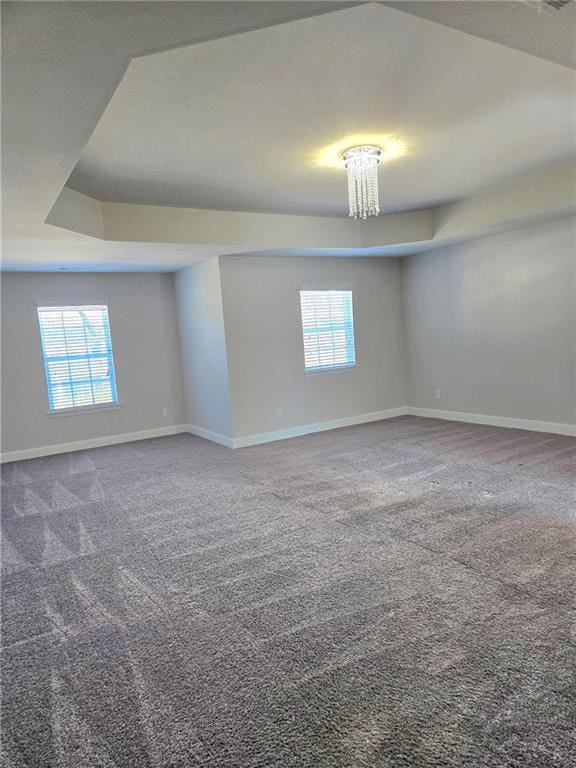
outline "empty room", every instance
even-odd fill
[[[576,758],[576,3],[569,0],[290,1],[18,1],[2,2],[1,500],[1,763],[8,768],[574,768]]]

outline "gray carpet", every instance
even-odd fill
[[[29,766],[76,768],[124,767],[297,768],[573,768],[576,762],[575,599],[574,440],[564,437],[407,417],[235,451],[184,434],[3,466],[3,757],[6,768]]]

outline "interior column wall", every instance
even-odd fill
[[[176,274],[176,290],[179,324],[180,346],[188,422],[194,430],[204,430],[210,439],[232,438],[232,412],[221,289],[219,259],[215,257],[181,270]]]

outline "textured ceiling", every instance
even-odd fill
[[[338,215],[345,214],[345,179],[343,171],[316,167],[313,159],[319,147],[363,130],[395,135],[407,142],[407,154],[381,167],[381,207],[386,212],[432,206],[458,199],[524,171],[568,157],[574,149],[574,73],[569,69],[378,4],[365,5],[141,58],[133,61],[84,151],[68,186],[102,200],[204,208]]]
[[[398,2],[385,2],[386,5],[459,30],[542,58],[572,68],[576,68],[576,3],[572,1],[566,6],[558,10],[544,6],[539,12],[540,4],[534,0],[462,0],[432,1],[402,0]]]
[[[231,252],[235,245],[226,244],[226,251],[216,245],[156,242],[117,242],[83,234],[82,211],[69,211],[64,218],[70,221],[78,214],[77,231],[44,223],[130,64],[139,57],[214,40],[224,42],[224,38],[338,10],[358,3],[311,2],[165,2],[126,0],[122,2],[2,2],[2,156],[3,268],[53,268],[60,263],[79,267],[91,264],[96,268],[171,268],[211,255],[211,246],[219,252]],[[519,3],[485,2],[467,2],[402,3],[402,11],[432,18],[435,22],[542,57],[565,63],[575,48],[569,43],[573,28],[567,16],[548,17],[536,26],[531,21],[538,16],[533,9]],[[285,239],[282,232],[273,237],[274,247],[283,248]],[[535,162],[527,144],[524,164]],[[541,143],[555,145],[554,131]],[[330,194],[341,196],[339,180]],[[390,220],[384,217],[379,222],[387,232]],[[234,134],[234,122],[229,120],[229,137]],[[459,76],[454,57],[449,66]],[[423,77],[434,79],[431,73],[424,71]],[[526,140],[522,129],[518,141]]]
[[[78,158],[132,59],[147,54],[226,36],[332,10],[341,4],[322,1],[297,2],[105,2],[2,2],[2,172],[4,232],[38,224],[44,221],[76,163]]]

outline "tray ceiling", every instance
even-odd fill
[[[406,142],[407,153],[382,166],[380,176],[382,209],[389,212],[432,206],[462,198],[522,172],[568,157],[574,150],[574,72],[556,64],[381,5],[369,4],[134,59],[84,150],[67,185],[100,200],[215,209],[331,215],[346,215],[345,174],[317,164],[318,153],[323,147],[363,131],[389,134]]]

